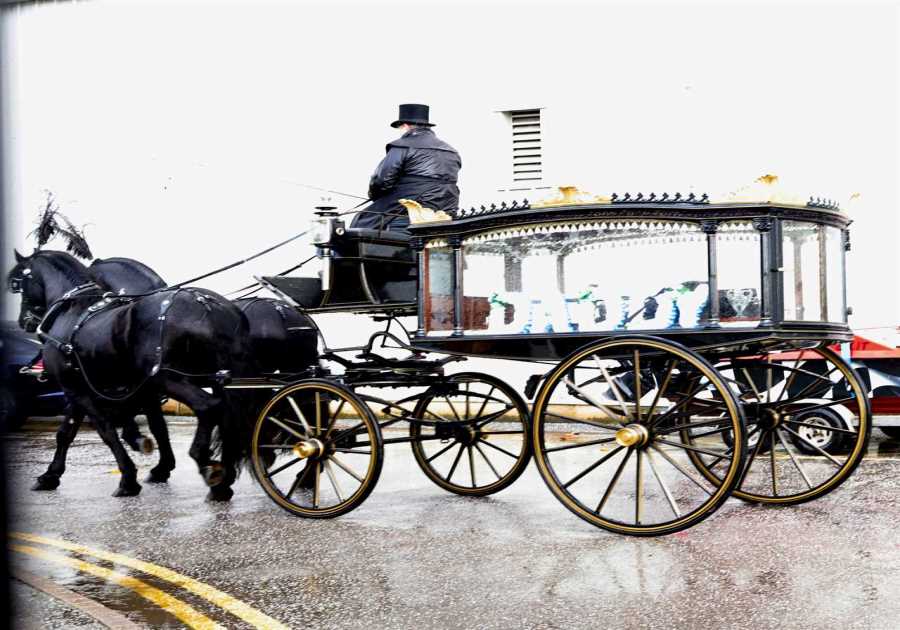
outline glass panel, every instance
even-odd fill
[[[826,246],[827,310],[827,322],[845,322],[844,290],[843,241],[841,229],[833,227],[825,227]]]
[[[425,255],[425,302],[424,306],[425,314],[425,327],[427,333],[451,333],[453,326],[453,291],[452,278],[453,256],[450,248],[440,243],[430,243],[426,246]]]
[[[750,221],[731,221],[720,224],[717,237],[717,250],[720,322],[722,327],[738,327],[755,326],[760,320],[761,279],[760,272],[760,235]]]
[[[824,227],[813,223],[793,221],[783,221],[783,265],[785,320],[812,321],[825,321],[827,314],[823,310],[823,303],[828,301],[827,280],[823,270],[828,267],[820,264],[825,261],[827,254],[827,244]],[[842,301],[838,292],[835,305]]]
[[[706,238],[698,226],[680,222],[646,222],[560,223],[491,232],[467,239],[464,243],[464,327],[468,333],[503,334],[529,334],[613,330],[639,330],[702,326],[707,316],[707,273]]]

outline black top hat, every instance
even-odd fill
[[[435,125],[429,122],[429,106],[422,104],[400,104],[399,109],[398,120],[391,123],[391,127],[395,128],[404,123],[421,125],[430,127]]]

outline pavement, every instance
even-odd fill
[[[62,486],[54,492],[32,492],[28,488],[52,457],[53,433],[29,429],[6,437],[13,524],[12,557],[15,565],[118,611],[140,626],[166,628],[205,627],[430,628],[673,628],[896,628],[900,622],[900,482],[900,446],[875,430],[868,457],[845,485],[817,501],[788,508],[766,508],[729,500],[715,515],[687,531],[661,538],[631,538],[604,532],[576,518],[551,496],[533,464],[513,486],[491,497],[473,499],[446,493],[420,473],[407,445],[389,445],[379,486],[359,509],[333,520],[306,520],[291,516],[272,503],[247,473],[240,478],[231,504],[205,503],[206,489],[187,453],[194,426],[178,421],[170,428],[179,465],[167,485],[146,485],[138,498],[112,498],[118,479],[113,457],[95,434],[85,430],[72,446]],[[14,627],[37,627],[34,620],[47,619],[47,627],[95,627],[90,620],[18,582],[13,589],[18,605]],[[156,455],[133,455],[143,475],[156,462]]]

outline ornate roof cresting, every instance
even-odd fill
[[[694,192],[685,197],[679,192],[671,196],[667,193],[661,193],[658,197],[656,193],[651,193],[646,197],[640,192],[633,196],[627,192],[620,196],[616,193],[611,194],[611,202],[614,204],[628,204],[630,203],[643,204],[651,203],[664,204],[687,203],[692,204],[709,204],[709,198],[705,192],[698,198]]]
[[[498,206],[492,203],[489,207],[482,205],[478,208],[472,207],[468,209],[460,208],[455,212],[455,218],[460,219],[499,213],[510,211],[527,210],[531,208],[528,200],[524,199],[522,202],[514,201],[509,204],[503,202]]]

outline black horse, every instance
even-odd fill
[[[137,261],[125,258],[95,259],[88,268],[88,272],[95,281],[107,290],[120,294],[139,295],[163,288],[167,285],[161,277],[148,267]],[[133,402],[135,413],[143,413],[147,418],[149,428],[160,448],[158,464],[149,471],[145,481],[151,483],[165,483],[175,467],[175,458],[168,435],[167,427],[160,406],[160,400],[140,391]],[[40,491],[58,488],[66,466],[67,451],[78,432],[86,413],[76,405],[70,402],[69,409],[56,434],[57,447],[52,461],[45,472],[38,477],[31,489]],[[153,449],[153,441],[142,434],[132,414],[122,416],[122,438],[133,450],[149,454]]]
[[[134,415],[139,396],[145,400],[170,396],[192,407],[198,418],[198,427],[189,453],[210,487],[210,499],[229,500],[239,464],[246,448],[244,427],[232,411],[224,384],[230,376],[248,376],[258,372],[250,351],[247,319],[238,308],[223,297],[200,288],[161,290],[139,298],[116,298],[92,278],[86,267],[65,252],[38,251],[28,257],[16,253],[16,265],[7,276],[9,289],[22,295],[19,324],[28,331],[40,330],[44,337],[44,364],[76,406],[92,417],[99,434],[115,455],[122,477],[114,496],[132,496],[141,492],[134,465],[115,432],[115,422]],[[211,458],[215,449],[221,449],[221,464]]]
[[[252,297],[233,300],[248,320],[251,351],[259,369],[268,373],[297,374],[309,369],[317,360],[317,333],[313,322],[286,303],[276,299]],[[152,268],[136,260],[123,257],[95,259],[87,269],[95,281],[117,295],[142,295],[165,288],[167,284]],[[145,413],[150,430],[159,445],[160,462],[150,471],[145,481],[155,483],[166,482],[176,463],[159,401],[152,398],[145,401],[139,399],[135,401],[135,413]],[[72,416],[65,419],[57,433],[57,447],[54,458],[47,471],[39,477],[32,489],[49,490],[57,488],[63,473],[68,448],[78,431],[84,416],[83,412],[74,409]],[[134,447],[142,443],[140,431],[133,414],[122,417],[122,439]],[[231,395],[245,410],[256,410],[266,402],[258,392],[256,396],[249,393]]]

